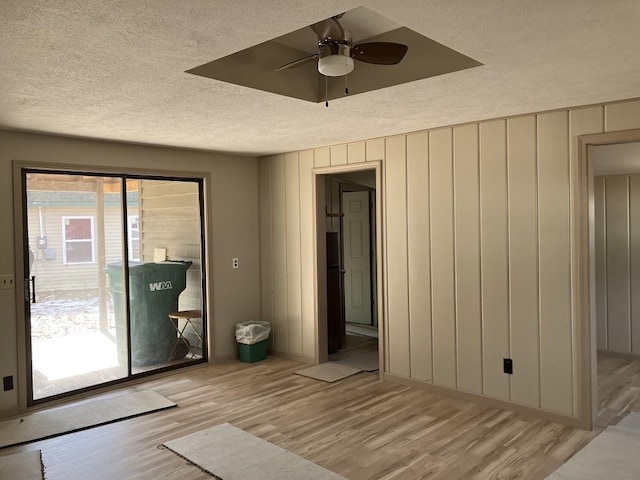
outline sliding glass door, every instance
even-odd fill
[[[23,174],[25,222],[25,267],[28,296],[25,300],[29,401],[35,403],[116,382],[157,370],[173,368],[206,360],[202,255],[202,181],[197,179],[152,178],[84,173],[25,170]]]

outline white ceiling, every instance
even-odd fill
[[[254,154],[291,151],[515,114],[636,97],[640,97],[640,1],[636,0],[482,0],[408,0],[397,2],[378,0],[303,2],[292,0],[194,0],[82,1],[1,0],[0,5],[0,128],[14,129],[126,141]],[[186,70],[284,34],[361,5],[479,61],[484,66],[375,91],[332,102],[328,107],[187,74]]]

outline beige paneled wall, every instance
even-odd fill
[[[554,111],[438,129],[260,159],[262,222],[262,317],[272,318],[283,339],[275,349],[313,359],[315,341],[313,312],[312,166],[319,167],[382,160],[384,173],[384,286],[386,349],[385,373],[390,377],[412,379],[570,416],[578,415],[575,295],[577,256],[574,212],[578,135],[640,127],[640,100],[620,103]],[[289,229],[287,241],[299,242],[300,250],[286,253],[287,244],[275,239],[275,231],[290,222],[301,227],[297,233]],[[300,176],[297,188],[287,188],[284,164],[293,163]],[[513,358],[514,375],[503,374],[503,358]],[[289,220],[288,202],[298,202],[300,209],[292,212],[300,217]],[[303,303],[287,301],[287,294],[304,298]],[[299,334],[302,327],[302,344],[287,337]],[[285,273],[291,269],[302,274],[291,279]]]
[[[595,202],[596,300],[597,346],[599,350],[626,353],[640,354],[640,175],[616,175],[595,177]]]

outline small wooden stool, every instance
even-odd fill
[[[195,319],[202,318],[202,314],[201,310],[187,310],[183,311],[173,312],[168,314],[172,324],[176,330],[178,339],[183,341],[187,347],[192,359],[197,355],[194,350],[202,346],[202,338],[201,333],[192,322]],[[184,330],[190,325],[198,340],[195,345],[190,345],[188,341],[184,337]],[[172,357],[178,344],[177,342],[171,351],[170,358]],[[180,328],[180,320],[184,320],[184,325]]]

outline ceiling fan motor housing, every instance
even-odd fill
[[[323,75],[332,77],[343,76],[348,74],[354,70],[354,61],[351,55],[351,45],[346,43],[339,43],[334,43],[320,44],[320,57],[318,60],[318,71]]]

